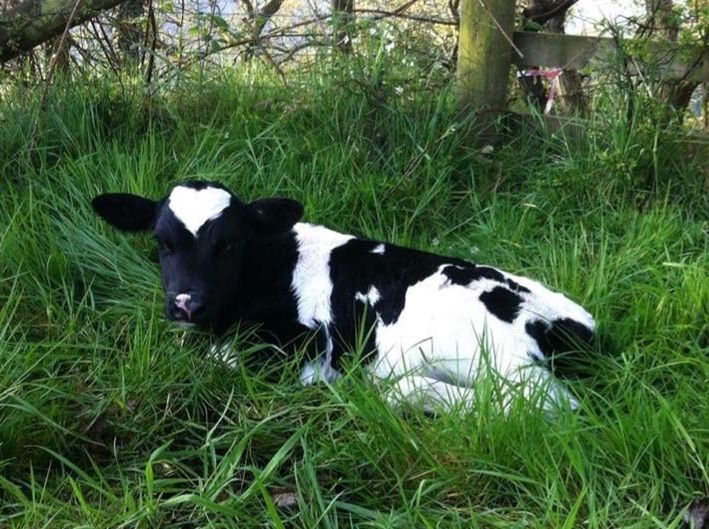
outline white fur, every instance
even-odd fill
[[[218,218],[224,210],[230,205],[231,197],[230,193],[220,188],[208,187],[198,190],[183,186],[177,186],[172,191],[168,199],[168,206],[178,220],[182,222],[186,229],[196,237],[199,230],[207,221]]]
[[[474,393],[472,389],[451,384],[429,377],[413,374],[409,374],[398,379],[387,395],[387,400],[392,404],[407,402],[421,405],[423,409],[429,412],[434,412],[441,409],[448,410],[457,406],[461,407],[463,411],[471,411],[470,407],[474,401]]]
[[[408,373],[396,381],[387,395],[387,400],[393,404],[407,402],[421,405],[424,410],[431,412],[442,410],[460,409],[460,411],[472,411],[472,407],[475,403],[475,388],[469,385],[463,386],[443,381],[431,376],[420,375],[413,373]],[[549,411],[567,407],[573,409],[578,407],[578,401],[554,379],[546,369],[536,366],[523,376],[510,380],[518,385],[512,390],[505,392],[497,402],[500,406],[501,411],[508,411],[515,397],[515,392],[520,391],[526,397],[530,397],[535,387],[543,387],[547,392],[541,395],[543,408]]]
[[[306,385],[311,385],[319,381],[320,381],[321,362],[316,361],[306,362],[301,371],[300,378],[301,384]]]
[[[355,294],[355,299],[371,306],[373,306],[378,302],[381,297],[380,293],[376,287],[372,286],[369,290],[366,295],[359,292]]]
[[[379,377],[400,376],[410,371],[427,367],[431,369],[448,371],[455,379],[468,380],[475,375],[480,359],[481,343],[490,342],[490,337],[495,337],[494,351],[490,351],[496,369],[508,370],[514,362],[515,349],[519,350],[520,361],[526,353],[526,343],[518,343],[518,337],[512,335],[512,324],[499,320],[488,312],[485,306],[478,298],[482,293],[495,287],[498,283],[485,279],[474,282],[468,287],[448,283],[448,278],[440,270],[408,288],[404,307],[397,321],[389,325],[379,322],[376,329],[376,344],[379,355],[374,367],[375,374]],[[534,341],[525,334],[527,342]]]
[[[338,379],[340,375],[332,366],[332,356],[334,345],[328,325],[322,325],[320,332],[324,333],[325,337],[325,354],[316,360],[306,363],[301,372],[300,378],[302,384],[309,385],[319,381],[332,382]]]
[[[487,367],[514,383],[522,385],[528,394],[531,385],[546,384],[548,395],[544,405],[548,407],[563,402],[575,403],[574,399],[560,386],[549,379],[548,371],[539,366],[532,365],[530,354],[538,358],[544,357],[536,342],[525,330],[526,323],[540,318],[550,320],[562,317],[574,318],[593,329],[593,320],[587,312],[564,296],[550,291],[535,281],[502,273],[532,291],[518,293],[524,300],[518,315],[511,323],[502,320],[491,314],[479,298],[481,294],[499,286],[498,282],[488,279],[476,280],[465,286],[451,283],[442,272],[442,265],[437,272],[408,288],[404,308],[396,322],[386,326],[380,319],[376,327],[377,359],[373,366],[373,372],[378,378],[402,377],[406,380],[396,384],[402,395],[431,395],[438,401],[443,394],[459,396],[450,400],[449,404],[471,394],[448,388],[440,384],[451,380],[462,386],[470,386],[478,374],[481,367]],[[417,382],[435,380],[438,384],[424,384],[424,392]]]
[[[325,336],[325,349],[323,357],[304,366],[300,376],[301,383],[307,385],[320,381],[332,382],[338,378],[339,374],[332,366],[333,343],[329,326],[332,320],[332,314],[330,301],[333,288],[330,272],[329,260],[332,250],[344,244],[354,237],[335,232],[326,228],[306,223],[298,223],[294,226],[298,247],[298,259],[293,275],[291,286],[298,301],[298,321],[308,328],[322,332]]]
[[[330,302],[333,286],[330,276],[330,270],[329,261],[332,250],[344,244],[354,237],[342,234],[323,227],[304,223],[297,223],[294,228],[298,245],[298,259],[293,275],[291,286],[298,300],[298,321],[303,325],[311,329],[315,329],[322,325],[328,325],[332,319]]]
[[[373,249],[372,249],[370,253],[377,254],[384,254],[385,252],[385,245],[383,244],[379,244]]]

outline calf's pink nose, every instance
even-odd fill
[[[187,316],[188,321],[191,320],[191,310],[189,307],[189,303],[191,299],[191,295],[187,294],[178,294],[175,298],[175,303],[176,307],[183,311]]]

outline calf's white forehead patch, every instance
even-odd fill
[[[230,193],[220,188],[208,187],[199,190],[183,186],[176,186],[169,195],[168,206],[178,220],[196,237],[199,229],[208,221],[219,217],[230,204],[231,197]]]

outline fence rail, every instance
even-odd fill
[[[534,67],[559,67],[571,70],[582,70],[594,60],[611,60],[618,51],[619,44],[615,39],[609,38],[581,36],[549,33],[514,32],[513,37],[514,46],[522,53],[521,57],[515,53],[513,57],[514,64],[523,69]],[[669,43],[649,42],[643,44],[647,49],[647,56],[651,57],[657,68],[664,78],[683,78],[696,81],[709,81],[709,51],[698,47],[692,48]],[[621,45],[626,49],[635,49],[633,41],[622,41]],[[635,68],[631,62],[630,67]]]

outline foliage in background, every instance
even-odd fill
[[[425,83],[443,86],[454,77],[457,52],[458,0],[407,0],[395,5],[379,0],[306,2],[293,0],[219,0],[178,2],[171,0],[132,0],[73,29],[60,50],[58,38],[4,65],[0,74],[2,87],[14,82],[39,83],[49,78],[49,66],[76,78],[111,76],[120,83],[127,76],[139,75],[155,91],[169,89],[195,67],[203,72],[223,65],[268,66],[287,87],[298,69],[323,67],[346,58],[366,69],[374,56],[386,55],[388,65],[397,68],[391,76],[399,86]],[[696,90],[698,82],[688,79],[663,80],[664,64],[685,56],[678,46],[707,47],[709,11],[703,3],[646,0],[646,15],[604,21],[602,35],[617,40],[620,51],[619,58],[602,61],[582,72],[565,69],[561,75],[553,113],[589,117],[590,101],[609,83],[632,99],[632,92],[645,93],[655,100],[664,124],[683,120],[690,97],[706,102],[706,96]],[[568,0],[521,0],[518,27],[528,31],[563,32],[568,11],[576,2]],[[521,84],[515,108],[545,108],[551,84],[541,78],[520,78]],[[702,103],[693,105],[694,116],[701,114]],[[695,119],[690,125],[703,125]]]

